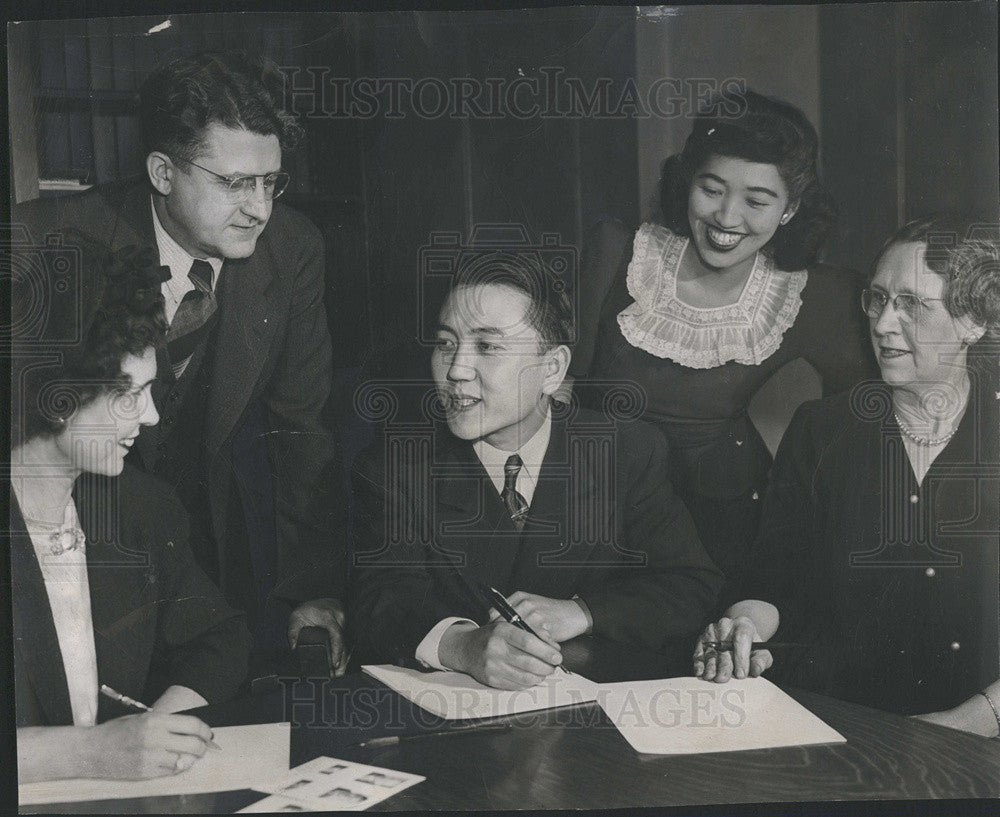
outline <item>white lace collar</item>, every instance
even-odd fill
[[[617,315],[623,336],[630,344],[660,358],[667,358],[690,368],[714,368],[730,361],[748,365],[759,365],[779,348],[783,334],[794,322],[801,305],[801,292],[807,280],[807,272],[784,272],[776,269],[766,254],[759,253],[739,300],[735,304],[714,308],[696,308],[683,303],[676,296],[677,269],[688,240],[677,236],[665,227],[646,223],[635,234],[633,254],[627,273],[627,288],[634,302]]]

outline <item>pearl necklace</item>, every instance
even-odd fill
[[[900,417],[898,413],[894,412],[894,416],[899,426],[900,430],[905,437],[918,445],[926,447],[931,447],[941,445],[948,442],[956,433],[958,429],[957,425],[948,433],[939,438],[923,437],[918,435],[908,428]]]

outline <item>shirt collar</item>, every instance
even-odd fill
[[[154,231],[160,262],[170,268],[172,278],[181,278],[186,279],[193,263],[196,259],[185,250],[167,231],[162,224],[156,211],[151,193],[150,202]],[[207,261],[213,269],[212,288],[216,286],[223,263],[223,259],[213,258],[200,259]]]
[[[481,438],[473,444],[474,451],[491,477],[498,472],[502,478],[504,466],[508,458],[515,453],[520,456],[525,468],[533,477],[537,477],[546,452],[551,434],[551,412],[547,409],[543,423],[533,436],[528,440],[516,451],[507,451],[494,447]]]

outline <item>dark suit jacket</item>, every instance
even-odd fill
[[[250,640],[242,614],[228,607],[220,592],[195,563],[186,542],[187,516],[174,494],[160,481],[128,466],[120,477],[113,479],[89,475],[81,476],[74,494],[81,525],[87,537],[87,567],[99,681],[137,700],[154,700],[169,684],[188,686],[212,703],[231,698],[246,676]],[[12,495],[10,530],[16,717],[17,726],[72,724],[72,712],[60,650],[40,567],[17,504]],[[121,704],[99,697],[98,721],[128,713]]]
[[[671,489],[667,471],[667,447],[661,435],[645,423],[612,424],[601,414],[581,410],[573,418],[555,419],[523,534],[518,535],[494,485],[468,442],[458,440],[442,425],[429,434],[387,433],[384,447],[375,447],[359,457],[353,476],[356,505],[354,568],[349,621],[356,649],[365,660],[410,662],[420,641],[438,621],[447,616],[464,616],[485,623],[489,611],[466,590],[466,582],[485,582],[507,595],[518,589],[562,600],[579,594],[592,612],[595,635],[659,650],[668,640],[697,633],[715,601],[722,578],[703,550],[686,509]]]
[[[298,213],[276,201],[271,217],[250,258],[225,260],[217,290],[220,304],[216,359],[202,438],[210,462],[204,479],[208,487],[212,529],[220,550],[220,576],[225,584],[227,514],[233,490],[233,440],[253,401],[264,405],[268,450],[275,487],[277,556],[275,596],[296,602],[322,596],[340,596],[344,579],[346,497],[336,489],[324,495],[319,488],[333,484],[333,442],[321,415],[329,396],[332,373],[332,353],[324,303],[324,251],[318,228]],[[132,245],[156,247],[147,182],[133,180],[100,187],[82,194],[27,202],[15,209],[14,222],[28,226],[35,243],[42,244],[47,236],[73,227],[115,248]],[[155,437],[147,428],[135,445],[144,467],[152,472],[157,455]]]

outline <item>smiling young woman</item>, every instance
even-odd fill
[[[19,782],[64,778],[146,778],[182,772],[194,764],[209,745],[212,732],[199,719],[174,713],[232,696],[245,676],[250,639],[241,613],[233,610],[195,563],[187,543],[188,521],[176,497],[158,481],[124,464],[126,455],[142,429],[159,421],[151,391],[157,372],[157,349],[164,341],[166,326],[160,287],[165,271],[133,247],[112,255],[82,235],[72,245],[85,249],[80,266],[69,269],[79,297],[47,300],[44,304],[15,303],[14,358],[32,361],[13,382],[10,547]],[[151,702],[151,711],[135,714],[98,694],[104,684],[131,698]],[[47,319],[41,338],[27,335],[21,307],[41,308]],[[81,329],[75,345],[65,343]]]
[[[617,275],[601,311],[589,377],[597,386],[627,379],[642,386],[647,401],[644,418],[661,428],[671,447],[671,480],[691,512],[706,549],[730,580],[736,581],[757,528],[772,456],[748,415],[749,401],[773,373],[792,360],[803,357],[819,372],[825,394],[844,390],[875,372],[859,305],[860,277],[816,263],[819,250],[834,219],[834,208],[817,175],[818,135],[800,109],[747,91],[737,113],[715,105],[712,114],[697,117],[682,153],[665,161],[661,185],[662,224],[643,224],[635,234],[605,225],[584,263],[583,275],[601,274],[593,265],[616,265]]]

